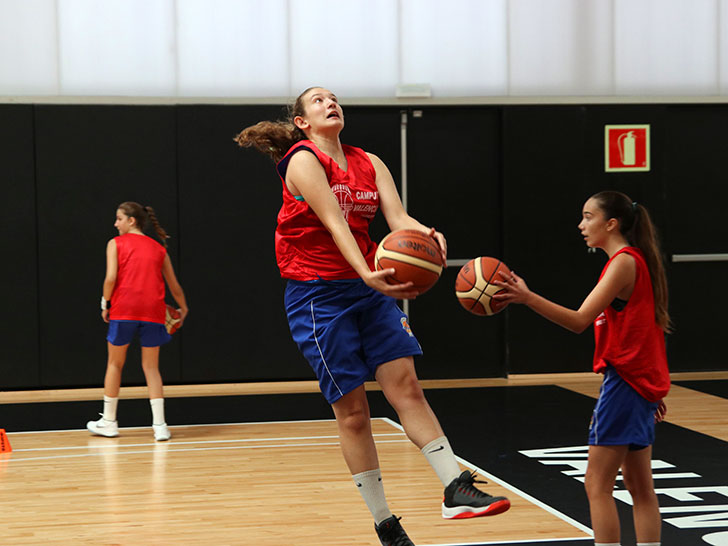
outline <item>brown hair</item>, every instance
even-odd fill
[[[138,226],[142,231],[151,222],[157,235],[161,241],[165,248],[167,248],[167,239],[171,238],[162,227],[158,220],[154,209],[150,206],[143,206],[138,203],[128,201],[120,204],[117,208],[126,215],[135,219]]]
[[[671,321],[668,311],[668,291],[666,275],[659,243],[659,239],[656,229],[647,209],[634,201],[624,193],[613,191],[604,191],[591,196],[597,201],[607,220],[611,218],[617,219],[620,231],[630,244],[640,249],[645,257],[652,283],[655,306],[655,319],[658,325],[666,332],[671,332]]]
[[[269,156],[276,163],[282,159],[290,148],[297,142],[307,138],[303,131],[296,126],[293,121],[296,116],[305,116],[305,108],[303,99],[306,94],[317,86],[307,88],[300,94],[293,103],[288,106],[286,119],[282,121],[262,121],[241,131],[234,139],[240,147],[254,147],[261,152]]]

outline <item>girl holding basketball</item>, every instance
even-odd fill
[[[663,420],[666,410],[663,400],[670,386],[664,335],[669,329],[667,283],[655,229],[647,210],[621,192],[605,191],[592,196],[585,203],[579,228],[588,246],[603,250],[609,258],[595,287],[577,310],[565,308],[531,291],[524,280],[514,273],[495,283],[504,289],[493,297],[504,303],[523,303],[547,319],[579,334],[593,323],[595,334],[594,372],[605,374],[590,426],[588,464],[585,481],[596,545],[619,545],[620,526],[613,493],[617,475],[621,468],[625,486],[633,498],[633,515],[638,545],[660,545],[661,517],[652,479],[651,458],[655,422]]]
[[[376,245],[368,235],[368,226],[376,210],[380,207],[391,230],[414,229],[428,234],[438,242],[445,264],[446,242],[442,234],[421,224],[405,212],[389,170],[377,156],[341,143],[339,137],[344,125],[344,114],[335,94],[317,86],[303,92],[296,100],[286,122],[262,122],[243,130],[235,139],[241,147],[254,146],[277,162],[277,171],[281,179],[283,203],[279,213],[275,239],[277,260],[282,276],[288,280],[285,295],[285,304],[292,336],[317,375],[322,392],[332,406],[338,426],[342,452],[356,484],[374,518],[376,531],[383,545],[405,546],[412,544],[385,499],[364,383],[373,376],[397,413],[408,437],[420,448],[446,488],[443,515],[448,518],[499,513],[511,506],[506,498],[489,496],[474,487],[471,473],[461,471],[448,442],[419,385],[412,357],[423,353],[409,327],[407,317],[396,305],[396,298],[414,298],[417,294],[410,283],[391,285],[385,280],[395,269],[372,271]]]
[[[123,202],[118,208],[114,225],[120,235],[107,242],[107,265],[101,301],[101,317],[109,326],[107,338],[108,359],[104,385],[104,407],[101,419],[87,422],[88,431],[98,435],[111,437],[118,436],[117,408],[122,372],[129,344],[136,334],[140,337],[142,364],[148,388],[153,420],[154,440],[163,441],[171,437],[164,413],[163,383],[159,370],[159,347],[172,339],[165,327],[165,280],[180,309],[181,325],[188,313],[184,292],[177,279],[166,248],[167,234],[159,223],[152,207],[144,207],[134,202]],[[143,233],[143,229],[148,222],[152,223],[163,245]]]

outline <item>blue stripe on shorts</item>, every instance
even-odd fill
[[[608,366],[605,371],[599,397],[594,410],[589,431],[589,445],[628,445],[631,450],[638,450],[653,444],[655,435],[654,426],[654,417],[657,407],[657,403],[648,401],[639,394],[625,381],[621,378],[614,367]]]
[[[285,305],[293,338],[315,372],[322,392],[330,404],[374,377],[378,365],[403,357],[423,354],[421,348],[410,328],[407,317],[396,304],[396,300],[370,288],[359,279],[353,280],[329,281],[318,280],[305,282],[289,280],[285,291]]]
[[[129,344],[137,333],[139,335],[140,345],[143,347],[158,347],[169,342],[172,338],[163,324],[149,322],[145,321],[123,320],[110,320],[107,337],[107,341],[116,346],[121,346]]]

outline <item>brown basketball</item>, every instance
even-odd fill
[[[386,236],[380,243],[375,255],[375,266],[376,270],[395,268],[395,274],[387,278],[387,282],[394,285],[411,281],[415,284],[412,288],[421,294],[432,288],[439,278],[441,273],[443,264],[439,246],[435,240],[422,231],[407,229],[395,231]]]
[[[510,269],[500,260],[490,257],[480,257],[469,261],[459,271],[455,284],[455,293],[461,305],[470,312],[477,315],[488,316],[495,314],[503,310],[507,305],[491,298],[502,289],[493,283],[494,280],[502,280],[500,272],[510,276]]]
[[[181,315],[178,310],[167,303],[166,308],[165,326],[169,334],[173,334],[179,329],[181,320]]]

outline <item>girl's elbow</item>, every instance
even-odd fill
[[[574,333],[579,334],[581,334],[589,327],[590,323],[579,323],[573,326],[569,329]]]

